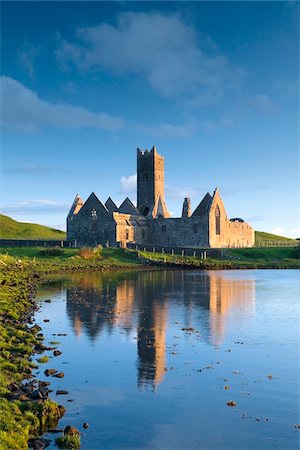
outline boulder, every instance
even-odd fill
[[[73,435],[80,434],[79,430],[75,428],[75,427],[71,425],[67,425],[64,430],[64,435]]]

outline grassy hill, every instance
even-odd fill
[[[300,241],[299,241],[285,237],[259,231],[255,231],[255,245],[258,246],[262,246],[283,245],[281,246],[288,245],[286,246],[293,245],[299,245]]]
[[[66,239],[66,233],[62,231],[36,224],[19,222],[14,220],[7,216],[0,214],[0,238],[15,239],[46,239],[61,240]]]

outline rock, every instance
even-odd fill
[[[62,354],[62,352],[58,350],[54,350],[53,355],[56,357]]]
[[[66,395],[70,393],[66,390],[57,390],[56,393],[56,395]]]
[[[51,441],[52,440],[42,438],[38,438],[36,439],[31,439],[29,442],[29,446],[35,450],[41,450],[46,448],[50,445]]]
[[[67,425],[64,430],[64,435],[73,435],[80,434],[79,430],[75,428],[75,427],[71,425]]]
[[[35,400],[43,399],[44,398],[43,393],[39,390],[34,390],[31,395],[31,398]]]
[[[48,376],[56,374],[58,371],[55,369],[46,369],[44,372],[44,373],[48,378]]]
[[[45,322],[51,322],[49,321],[51,320],[47,319],[42,320]]]
[[[83,423],[83,428],[86,429],[89,427],[89,424],[86,422]]]
[[[62,378],[64,377],[64,373],[62,372],[58,372],[60,373],[54,373],[56,374],[52,375],[53,377]]]
[[[43,302],[47,303],[51,303],[51,299],[48,299]]]
[[[231,400],[227,402],[227,406],[233,407],[236,406],[237,402]]]
[[[24,401],[29,401],[29,397],[27,397],[27,396],[23,394],[24,395],[20,395],[19,400],[23,402]]]
[[[44,381],[39,381],[39,386],[41,387],[45,387],[50,385],[52,383]]]

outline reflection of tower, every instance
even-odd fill
[[[138,297],[140,303],[139,314],[138,337],[138,354],[139,358],[138,365],[138,385],[145,387],[150,385],[153,389],[163,380],[166,362],[166,345],[165,341],[166,337],[167,315],[167,306],[164,298],[163,298],[166,281],[166,272],[153,272],[150,277],[145,278],[143,273],[140,282],[141,291]]]
[[[132,322],[132,310],[135,298],[135,285],[134,280],[126,279],[117,285],[116,290],[115,319],[114,317],[115,324],[120,326],[125,329],[130,330]]]

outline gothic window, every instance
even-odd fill
[[[92,221],[91,224],[91,231],[97,231],[97,212],[94,208],[91,212]]]
[[[217,204],[215,211],[215,229],[216,235],[220,235],[221,234],[220,225],[220,210],[218,205]]]
[[[149,207],[145,207],[143,213],[144,217],[145,216],[147,215],[149,211]]]
[[[129,230],[126,230],[126,240],[129,240]]]
[[[198,233],[198,225],[197,224],[193,224],[193,233]]]

